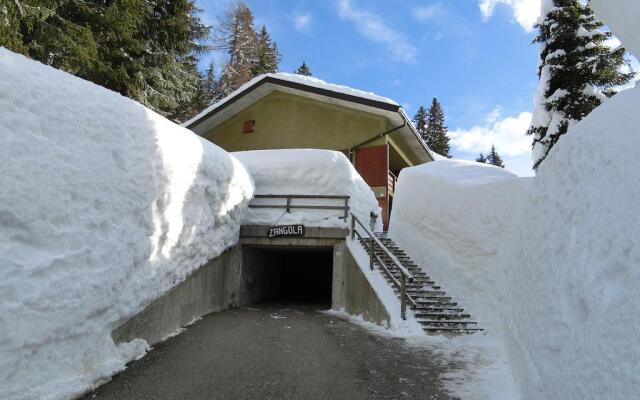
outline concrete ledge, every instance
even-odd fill
[[[158,342],[175,330],[188,324],[194,319],[210,313],[223,310],[238,305],[240,292],[240,275],[242,253],[239,244],[228,249],[219,256],[201,267],[188,276],[185,280],[154,301],[142,311],[112,332],[112,338],[116,343],[127,342],[135,338],[143,338],[151,345]]]

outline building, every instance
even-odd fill
[[[285,73],[275,73],[256,77],[225,98],[211,106],[183,125],[229,152],[251,150],[298,148],[312,148],[344,151],[375,194],[383,211],[382,219],[386,230],[392,205],[396,179],[401,169],[434,160],[433,156],[400,106],[390,99],[343,86],[330,84],[315,78]]]

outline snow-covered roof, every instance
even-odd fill
[[[411,123],[409,118],[401,107],[394,100],[368,92],[341,85],[326,82],[317,78],[295,74],[280,72],[257,76],[240,87],[222,100],[208,107],[200,113],[182,125],[192,130],[199,135],[203,135],[220,124],[237,114],[241,110],[253,104],[276,90],[328,102],[385,116],[395,125],[403,125],[398,129],[399,134],[417,156],[425,162],[435,159],[432,154]]]
[[[259,85],[266,83],[284,84],[288,83],[296,85],[298,89],[303,89],[299,84],[305,87],[318,89],[328,96],[335,95],[342,95],[341,97],[345,98],[352,97],[354,101],[357,98],[371,101],[372,103],[378,103],[385,104],[399,108],[398,104],[391,99],[368,92],[337,84],[329,83],[314,77],[282,72],[259,75],[247,82],[223,99],[211,105],[191,119],[182,124],[186,127],[192,127],[200,120],[239,98],[244,93],[248,90]]]

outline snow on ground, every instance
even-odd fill
[[[374,194],[343,153],[336,151],[308,149],[288,149],[284,150],[258,150],[232,153],[247,169],[255,182],[255,194],[334,195],[350,196],[349,205],[358,218],[368,224],[372,212],[379,216],[381,212]],[[346,221],[338,218],[344,215],[342,210],[293,209],[289,214],[283,209],[249,209],[244,224],[279,225],[300,223],[310,226],[337,227],[346,227]],[[294,199],[292,205],[311,205],[344,206],[344,200]],[[286,204],[286,200],[256,199],[251,204]],[[378,229],[382,228],[381,217],[377,217]]]
[[[622,0],[591,0],[590,5],[596,15],[600,20],[604,20],[614,33],[617,38],[621,41],[623,46],[635,56],[640,58],[640,36],[638,33],[638,27],[640,27],[640,3],[636,1]]]
[[[467,368],[459,371],[460,385],[455,388],[456,393],[466,399],[498,398],[511,399],[518,398],[501,336],[501,316],[497,311],[510,301],[502,296],[501,291],[505,286],[504,271],[497,267],[495,261],[502,242],[506,240],[505,231],[516,214],[517,199],[523,199],[526,192],[526,181],[501,168],[469,161],[441,160],[402,170],[400,175],[392,212],[389,234],[426,272],[488,331],[443,342],[443,352],[449,352],[466,361]]]
[[[616,95],[574,126],[552,149],[535,177],[528,181],[516,178],[506,171],[469,163],[442,161],[403,170],[400,176],[391,220],[390,235],[431,275],[488,329],[485,334],[498,340],[498,351],[506,354],[515,374],[521,397],[526,400],[567,399],[634,399],[640,390],[640,293],[637,289],[640,285],[640,187],[637,182],[640,163],[635,150],[640,147],[640,113],[640,87]],[[606,20],[617,35],[616,26],[622,26],[620,37],[633,35],[628,22],[637,20],[640,7],[626,7],[628,14],[612,12],[613,20]]]
[[[182,124],[184,126],[189,126],[190,124],[216,109],[265,78],[273,78],[289,82],[306,85],[312,87],[338,93],[376,101],[394,105],[399,105],[394,101],[385,97],[377,95],[373,93],[360,90],[341,85],[326,82],[320,79],[310,76],[306,76],[292,73],[278,72],[276,73],[270,73],[257,76],[241,86],[236,90],[220,101],[213,104],[188,121]]]
[[[79,394],[124,368],[125,362],[144,353],[149,347],[140,339],[116,348],[110,335],[113,330],[192,271],[237,241],[240,223],[253,190],[251,179],[242,165],[234,157],[136,103],[110,91],[0,48],[0,180],[0,391],[2,399],[66,399]]]
[[[390,318],[388,326],[385,326],[392,334],[405,337],[423,336],[424,332],[418,322],[413,317],[413,312],[407,307],[407,319],[403,321],[400,315],[401,304],[391,285],[387,283],[382,274],[377,267],[371,271],[369,256],[356,238],[355,240],[347,239],[347,246],[363,274],[366,278],[379,299],[382,303],[389,314]],[[357,230],[366,237],[362,229]]]
[[[533,182],[530,201],[525,203],[510,245],[505,252],[509,285],[508,297],[513,299],[509,329],[517,367],[526,399],[634,399],[640,390],[640,294],[640,216],[640,187],[638,183],[639,160],[636,151],[640,146],[639,126],[640,90],[636,88],[618,94],[595,110],[578,124],[552,149]]]
[[[472,312],[482,325],[499,323],[493,310],[502,299],[495,298],[494,289],[504,284],[501,272],[495,270],[494,261],[502,242],[506,240],[505,230],[516,215],[517,197],[524,199],[526,191],[525,181],[508,171],[494,166],[469,161],[441,160],[401,170],[388,233],[443,287],[455,295],[456,299]]]

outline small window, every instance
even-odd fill
[[[255,130],[255,120],[248,120],[243,122],[243,133],[246,134],[253,133]]]

